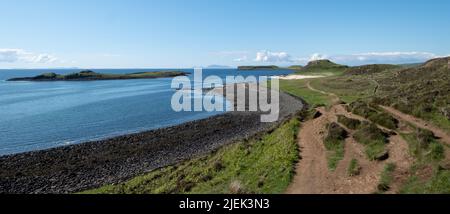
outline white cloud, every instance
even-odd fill
[[[57,61],[58,59],[52,55],[47,54],[43,53],[34,53],[30,52],[20,49],[0,49],[0,62],[15,63],[15,62],[36,63],[51,63]]]
[[[232,61],[239,62],[243,62],[248,60],[248,57],[246,56],[242,56],[244,57],[237,58]]]
[[[319,60],[328,59],[328,56],[323,54],[317,53],[315,53],[307,57],[294,58],[296,59],[292,60],[296,63],[305,64],[311,61]]]
[[[421,62],[440,57],[442,57],[438,55],[433,53],[425,52],[371,52],[367,53],[363,53],[346,55],[338,55],[330,57],[330,59],[339,63],[344,63],[352,65],[353,64],[363,64],[384,63],[388,63],[397,64],[406,63]]]
[[[288,53],[284,52],[273,52],[264,50],[256,53],[256,57],[254,61],[259,62],[291,62],[293,61],[291,57]]]
[[[395,64],[410,63],[423,62],[431,59],[441,57],[445,57],[433,53],[425,52],[370,52],[366,53],[350,54],[326,55],[318,53],[313,54],[309,57],[295,58],[294,62],[306,64],[310,61],[325,59],[328,59],[334,62],[347,65],[352,65],[375,64]]]
[[[318,53],[314,53],[314,54],[310,56],[309,61],[313,61],[326,59],[329,58],[325,55]]]

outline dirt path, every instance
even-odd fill
[[[308,80],[307,87],[311,90],[331,97],[332,107],[328,110],[325,108],[317,108],[323,114],[318,118],[305,122],[302,126],[299,133],[299,143],[301,159],[296,167],[296,174],[291,184],[285,193],[289,194],[367,194],[376,192],[381,173],[386,163],[396,163],[396,169],[393,174],[394,178],[391,184],[390,189],[387,193],[397,193],[408,176],[409,170],[414,161],[409,154],[409,150],[407,142],[399,135],[391,136],[387,148],[389,152],[389,158],[385,161],[370,161],[366,158],[364,146],[357,142],[352,136],[354,131],[346,129],[351,134],[346,140],[344,158],[338,164],[335,171],[330,171],[328,167],[327,158],[327,152],[323,143],[323,139],[326,132],[326,124],[333,122],[337,122],[337,115],[344,115],[347,117],[363,121],[366,119],[347,111],[344,105],[339,105],[340,99],[335,94],[315,89]],[[357,160],[361,170],[359,175],[355,176],[349,176],[347,172],[348,167],[353,159]],[[399,114],[399,119],[413,123],[418,123],[424,128],[430,129],[429,125],[416,120],[412,120],[405,115]],[[446,138],[445,132],[433,129],[437,137]],[[399,113],[390,109],[386,110],[390,112]],[[379,127],[386,131],[390,131],[383,127]]]
[[[450,144],[450,134],[443,130],[421,119],[414,117],[414,116],[403,113],[391,107],[383,106],[379,106],[382,108],[386,111],[391,114],[398,119],[405,121],[414,125],[420,128],[428,130],[434,133],[435,136],[439,138],[444,142],[448,144]]]
[[[317,109],[322,113],[321,117],[308,121],[302,125],[299,135],[299,142],[301,159],[298,164],[296,170],[296,175],[285,193],[292,194],[335,194],[358,193],[372,193],[376,191],[376,186],[378,182],[383,163],[369,161],[365,158],[363,146],[350,137],[346,140],[344,160],[340,161],[335,171],[329,171],[327,161],[327,153],[322,140],[326,132],[325,128],[326,124],[337,121],[336,115],[345,112],[344,106],[338,105],[331,107],[328,111],[323,108]],[[352,159],[357,159],[362,169],[360,175],[351,177],[347,175],[347,169]]]
[[[322,193],[329,188],[326,181],[330,175],[328,171],[325,149],[322,143],[323,130],[326,122],[326,117],[321,117],[314,120],[308,121],[302,125],[299,135],[299,144],[301,152],[301,159],[297,165],[296,170],[296,176],[286,192],[289,194]]]
[[[388,162],[395,163],[396,167],[395,171],[393,173],[393,179],[391,185],[390,183],[390,188],[386,193],[394,194],[398,192],[402,185],[406,181],[409,176],[409,172],[411,167],[414,162],[414,158],[410,156],[408,143],[399,135],[395,135],[390,137],[390,142],[387,146],[388,151],[390,156]]]

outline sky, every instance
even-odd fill
[[[0,69],[19,68],[178,68],[204,67],[214,65],[236,66],[241,65],[283,65],[304,64],[311,60],[328,59],[344,64],[353,65],[377,63],[409,63],[425,61],[432,58],[450,55],[450,0],[323,0],[319,1],[265,0],[42,0],[0,0]]]

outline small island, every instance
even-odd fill
[[[276,70],[281,69],[277,66],[273,65],[268,65],[270,66],[240,66],[239,65],[238,70]]]
[[[293,70],[302,70],[303,68],[303,66],[299,65],[294,65],[290,66],[286,69]]]
[[[33,77],[27,77],[13,78],[6,81],[84,81],[107,80],[115,80],[138,79],[143,79],[166,78],[180,76],[186,76],[190,73],[178,71],[165,71],[145,72],[141,72],[126,74],[107,74],[97,73],[89,70],[85,70],[77,73],[73,73],[65,75],[62,75],[54,73],[46,73]]]

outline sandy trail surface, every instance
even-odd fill
[[[391,114],[398,119],[405,121],[414,125],[420,128],[428,130],[434,133],[435,136],[439,138],[444,142],[449,145],[450,145],[450,134],[443,130],[421,119],[414,117],[414,116],[403,113],[391,107],[383,106],[379,106],[382,108],[386,111]]]
[[[368,161],[365,157],[363,146],[355,141],[351,136],[346,139],[345,152],[344,159],[340,161],[335,171],[329,170],[327,162],[327,152],[323,143],[323,139],[326,132],[326,124],[337,121],[336,114],[347,114],[342,105],[337,105],[328,110],[321,108],[317,109],[323,114],[320,117],[306,122],[302,125],[299,135],[299,142],[301,159],[297,165],[296,170],[296,175],[285,193],[292,194],[323,194],[372,193],[376,191],[380,173],[384,164],[381,162]],[[356,159],[361,167],[361,173],[357,176],[347,176],[347,169],[352,159]]]

